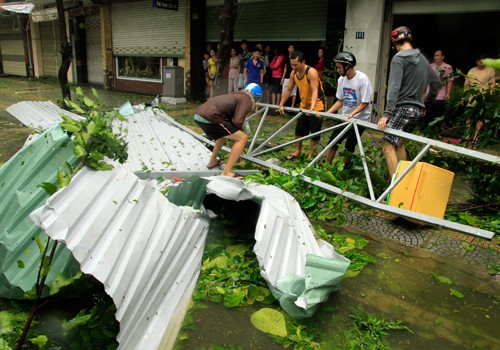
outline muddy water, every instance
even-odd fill
[[[356,277],[344,279],[339,291],[332,294],[323,308],[303,324],[317,326],[315,341],[321,343],[321,349],[344,349],[345,334],[353,326],[349,315],[360,315],[373,314],[379,319],[403,321],[413,332],[403,330],[389,331],[387,339],[392,349],[500,349],[500,339],[498,335],[500,284],[484,272],[475,271],[473,266],[464,264],[461,260],[445,258],[414,248],[410,248],[363,233],[363,237],[371,239],[365,250],[377,258],[377,262],[368,266]],[[191,329],[182,333],[183,340],[178,340],[176,349],[206,349],[215,344],[230,346],[235,349],[283,349],[283,345],[273,342],[270,337],[254,328],[250,322],[251,314],[263,306],[230,309],[210,303],[201,303],[193,308]],[[448,285],[437,280],[432,274],[449,278],[453,284]],[[463,293],[463,299],[451,294],[450,288]],[[270,305],[276,309],[280,305]]]

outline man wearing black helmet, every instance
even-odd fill
[[[423,116],[427,107],[435,100],[440,87],[439,78],[426,59],[418,49],[414,49],[412,45],[412,34],[409,28],[402,26],[393,30],[390,35],[393,46],[397,52],[391,61],[387,93],[386,108],[378,123],[378,128],[381,130],[387,127],[407,132],[412,132]],[[395,174],[399,160],[406,160],[405,140],[395,135],[385,134],[382,150],[384,154],[391,178]],[[424,94],[429,84],[429,91],[424,103]]]
[[[341,113],[345,115],[349,118],[354,118],[369,122],[372,108],[370,104],[373,93],[373,89],[369,79],[366,74],[355,69],[356,59],[352,53],[348,52],[341,52],[335,56],[334,60],[337,72],[340,76],[338,82],[336,93],[337,100],[331,108],[326,112],[331,113],[337,113],[341,108]],[[356,132],[352,127],[326,153],[326,161],[331,164],[340,143],[346,140],[345,149],[353,154],[357,143]],[[335,129],[332,133],[329,144],[339,135],[341,129]],[[364,127],[358,127],[360,137],[364,131]],[[346,164],[350,163],[351,158],[347,156],[344,160]]]

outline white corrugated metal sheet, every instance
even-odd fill
[[[188,207],[178,207],[171,203],[149,184],[123,168],[105,172],[98,172],[85,168],[74,177],[70,185],[58,192],[47,201],[46,205],[32,213],[31,218],[53,238],[64,241],[81,265],[82,272],[91,274],[104,284],[106,292],[112,297],[117,308],[116,318],[120,321],[120,331],[117,338],[120,349],[163,349],[172,347],[198,277],[208,226],[208,218]]]
[[[127,121],[122,122],[117,120],[114,126],[114,131],[127,130],[126,140],[128,143],[129,158],[124,166],[131,171],[147,171],[158,172],[171,170],[182,171],[206,171],[211,152],[191,135],[169,123],[160,117],[167,117],[164,113],[156,109],[148,108],[127,117]]]
[[[269,284],[272,292],[287,313],[296,318],[312,316],[321,303],[327,299],[330,292],[337,290],[344,275],[350,263],[348,259],[336,253],[332,245],[320,239],[316,239],[311,224],[295,199],[288,193],[276,187],[248,182],[244,183],[232,178],[221,176],[213,176],[207,186],[208,191],[226,199],[243,200],[258,198],[261,203],[261,209],[255,232],[256,243],[254,249],[261,268],[261,274]]]
[[[208,148],[186,132],[167,122],[170,118],[163,112],[157,109],[148,108],[141,110],[137,107],[133,109],[140,111],[127,117],[125,121],[115,120],[113,128],[116,133],[126,132],[125,138],[128,143],[128,159],[124,166],[131,171],[137,172],[190,171],[207,171],[206,164],[208,164],[211,153]],[[60,112],[65,114],[76,120],[85,119],[76,114],[63,110],[50,101],[41,102],[33,101],[24,101],[12,105],[7,108],[8,112],[25,125],[38,129],[47,129],[61,121]]]
[[[12,115],[15,118],[25,125],[33,128],[45,130],[50,128],[56,124],[62,121],[60,114],[63,113],[75,120],[84,120],[85,118],[71,112],[62,109],[50,101],[22,101],[7,107],[6,111]]]

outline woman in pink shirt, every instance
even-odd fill
[[[270,64],[270,67],[272,71],[272,84],[271,88],[272,96],[272,104],[275,105],[281,100],[281,83],[285,61],[285,57],[282,48],[275,48],[275,55],[273,59]]]

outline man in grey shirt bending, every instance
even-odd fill
[[[409,28],[402,26],[393,30],[390,35],[391,41],[397,52],[391,61],[388,85],[386,108],[378,123],[378,128],[381,130],[387,127],[407,132],[412,132],[423,116],[426,108],[435,100],[440,87],[440,80],[426,58],[422,55],[418,49],[414,49],[412,45],[412,34]],[[391,178],[395,174],[399,160],[406,160],[405,140],[395,135],[385,134],[382,150],[384,154]],[[428,84],[430,90],[424,103],[424,96]]]

